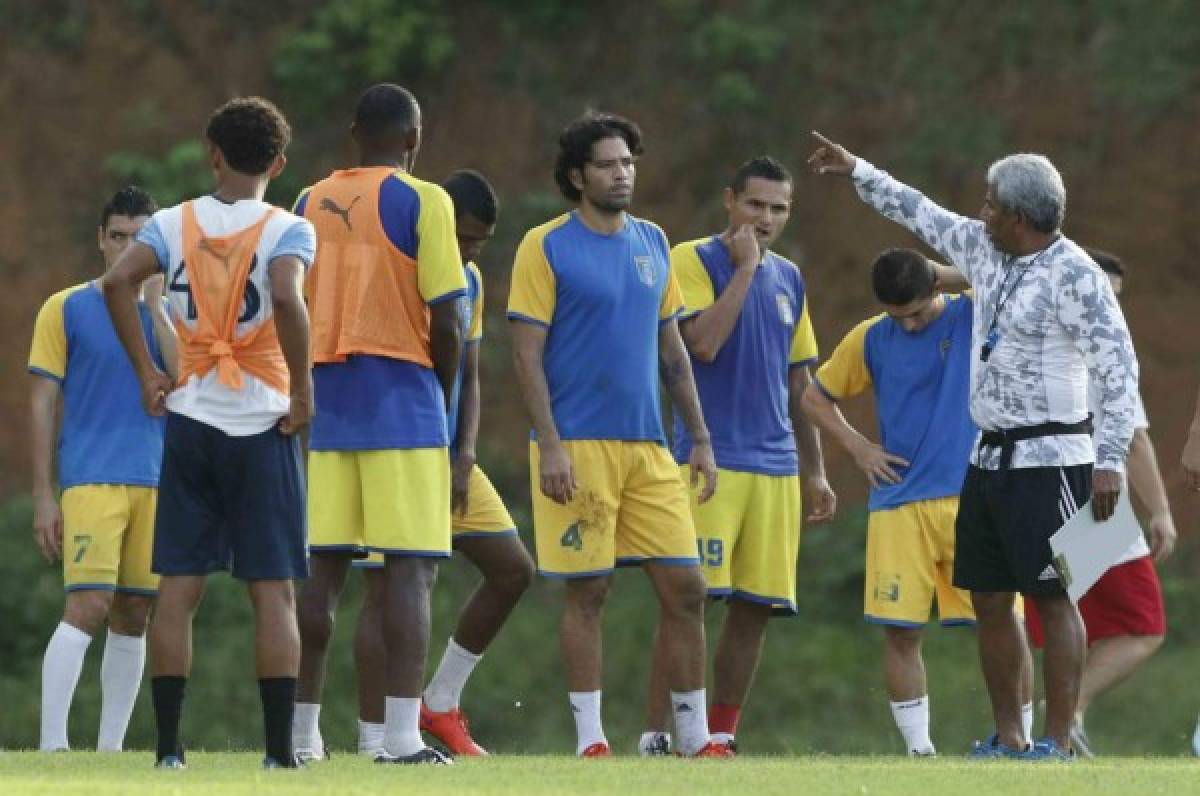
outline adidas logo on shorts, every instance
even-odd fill
[[[1052,565],[1048,565],[1040,574],[1038,577],[1039,581],[1058,579],[1058,574]]]

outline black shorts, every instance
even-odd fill
[[[153,546],[153,572],[163,575],[201,575],[228,570],[242,580],[293,579],[307,576],[305,490],[298,438],[281,434],[276,427],[252,436],[231,436],[214,427],[173,412],[167,418]]]
[[[996,471],[970,466],[962,489],[956,525],[956,544],[953,582],[956,587],[977,592],[1019,592],[1030,595],[1061,594],[1065,591],[1053,566],[1049,538],[1091,497],[1093,465],[1021,468]]]

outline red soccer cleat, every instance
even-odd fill
[[[710,741],[692,756],[693,759],[706,758],[732,758],[736,756],[735,750],[731,749],[729,744],[722,743],[715,741]]]
[[[474,741],[469,732],[468,720],[460,708],[440,713],[430,711],[422,701],[420,712],[420,729],[439,739],[454,756],[487,756],[488,752]]]
[[[596,742],[587,747],[579,756],[582,758],[602,758],[611,757],[612,755],[609,745],[604,742]]]

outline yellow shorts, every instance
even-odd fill
[[[563,443],[572,461],[578,488],[571,502],[563,506],[541,493],[539,473],[539,450],[536,442],[530,442],[530,464],[535,540],[540,574],[551,577],[570,578],[609,574],[616,566],[635,565],[650,561],[661,564],[697,566],[696,537],[688,506],[687,489],[668,450],[653,441],[570,440]]]
[[[698,538],[697,543],[709,597],[731,597],[768,605],[782,612],[795,613],[796,569],[801,528],[801,498],[798,476],[775,476],[720,469],[718,473],[718,490],[708,502],[699,505],[695,493],[691,498],[691,510]],[[685,485],[690,477],[688,466],[678,469]]]
[[[452,542],[467,538],[517,536],[516,525],[496,490],[482,469],[476,465],[471,472],[468,483],[467,507],[465,512],[452,514]],[[383,566],[383,554],[372,553],[365,559],[356,560],[353,565],[360,568],[374,568]]]
[[[893,509],[872,511],[868,518],[864,615],[868,622],[906,627],[920,627],[928,621],[933,600],[936,595],[939,619],[943,625],[973,624],[975,618],[969,593],[952,586],[955,543],[955,523],[958,507],[958,497],[946,497],[913,502]]]
[[[371,552],[384,554],[426,557],[450,557],[450,475],[448,451],[445,447],[359,451],[310,451],[308,463],[308,516],[310,552],[347,552],[360,557]]]
[[[61,497],[64,522],[63,556],[65,591],[106,590],[150,596],[157,594],[159,577],[151,571],[157,488],[125,485],[81,485],[66,489]]]

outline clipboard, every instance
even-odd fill
[[[1049,540],[1053,556],[1052,565],[1072,602],[1077,603],[1106,571],[1118,562],[1143,532],[1133,511],[1127,485],[1121,491],[1114,514],[1105,522],[1098,522],[1094,519],[1091,500],[1084,504]]]

